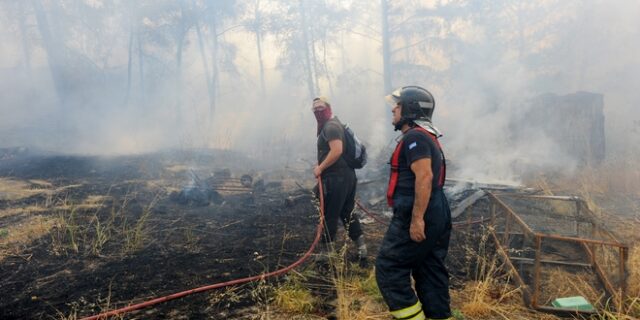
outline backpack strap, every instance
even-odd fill
[[[393,208],[393,197],[395,190],[397,186],[399,173],[399,160],[400,152],[402,148],[404,142],[402,139],[396,146],[391,161],[390,165],[391,169],[390,176],[387,193],[387,201],[389,206]]]
[[[440,175],[438,183],[438,186],[443,187],[445,182],[446,174],[446,161],[445,156],[443,150],[439,141],[435,135],[429,131],[419,126],[416,126],[415,129],[425,133],[435,144],[438,148],[441,154],[442,159],[442,163],[440,169]]]
[[[399,175],[399,159],[403,144],[404,144],[404,137],[397,145],[393,153],[390,164],[390,169],[391,169],[389,182],[387,192],[387,202],[390,207],[393,207],[393,197],[395,190],[397,186]],[[418,126],[419,127],[414,127],[418,130],[425,133],[436,145],[440,151],[442,158],[442,162],[440,170],[440,175],[438,183],[438,187],[443,187],[445,182],[446,174],[446,160],[441,146],[436,136],[423,128]]]
[[[328,140],[325,135],[324,132],[326,126],[329,122],[330,121],[334,119],[336,120],[343,130],[343,135],[346,130],[346,126],[336,118],[331,118],[324,124],[320,132],[319,137],[320,137],[321,135],[324,140]],[[344,140],[343,143],[344,145]]]

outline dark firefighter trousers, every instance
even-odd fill
[[[354,169],[345,169],[338,172],[333,172],[322,176],[323,189],[324,193],[324,204],[325,226],[324,240],[325,244],[331,243],[335,240],[338,224],[341,220],[350,237],[354,242],[363,234],[359,220],[353,211],[355,203],[355,197],[357,180]]]
[[[433,189],[425,217],[426,239],[418,244],[411,240],[409,231],[413,204],[413,197],[407,196],[395,196],[393,209],[394,214],[381,246],[376,262],[376,278],[380,291],[392,314],[397,319],[425,319],[425,317],[433,319],[445,319],[451,316],[450,308],[449,283],[449,276],[444,264],[448,249],[451,230],[451,217],[449,205],[442,189]],[[411,276],[415,281],[415,292],[411,285]]]
[[[322,181],[324,200],[324,221],[325,225],[323,235],[323,240],[320,251],[324,253],[319,256],[323,257],[317,263],[318,273],[321,275],[319,279],[312,280],[310,288],[314,294],[320,297],[319,309],[323,312],[334,313],[336,307],[332,303],[337,297],[337,293],[334,282],[336,269],[330,265],[330,261],[327,254],[333,251],[333,242],[336,237],[339,221],[341,221],[350,238],[355,241],[363,234],[360,223],[356,215],[353,211],[355,204],[355,196],[357,180],[355,173],[353,169],[345,169],[338,172],[327,173],[322,175]]]

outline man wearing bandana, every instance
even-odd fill
[[[326,97],[318,97],[313,100],[312,110],[317,120],[317,149],[318,165],[313,168],[313,175],[322,179],[324,202],[324,226],[322,253],[318,257],[317,266],[321,276],[320,283],[317,287],[316,293],[320,295],[323,301],[319,304],[320,310],[328,313],[327,319],[337,319],[335,314],[337,295],[334,282],[335,274],[337,267],[332,265],[332,253],[336,251],[333,245],[337,231],[338,221],[341,221],[351,239],[356,243],[360,265],[365,267],[367,263],[367,249],[360,223],[354,212],[356,186],[357,181],[354,169],[350,167],[342,156],[345,143],[345,130],[343,125],[332,113],[331,105]]]
[[[366,264],[367,249],[360,223],[357,216],[354,212],[355,196],[357,180],[355,170],[349,166],[342,156],[345,143],[345,136],[344,127],[337,117],[332,114],[331,106],[327,98],[323,97],[314,98],[312,109],[317,121],[317,149],[318,165],[314,168],[313,172],[316,177],[321,177],[323,186],[324,199],[325,231],[323,239],[326,246],[329,250],[335,238],[339,219],[347,231],[349,236],[356,244],[361,265]]]

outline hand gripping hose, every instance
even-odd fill
[[[262,280],[269,277],[281,275],[302,264],[311,254],[319,241],[323,229],[324,215],[324,203],[323,188],[321,178],[318,178],[320,205],[320,217],[316,232],[315,239],[306,253],[298,260],[286,267],[270,272],[244,278],[232,280],[225,282],[208,285],[152,299],[144,302],[114,310],[83,318],[81,320],[107,319],[109,317],[130,312],[161,303],[193,294],[228,286],[241,284],[258,280]]]

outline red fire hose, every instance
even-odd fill
[[[318,224],[314,241],[306,253],[300,259],[288,266],[271,272],[225,282],[208,285],[156,298],[137,304],[87,317],[80,320],[108,319],[108,317],[130,312],[136,310],[189,295],[227,286],[241,284],[258,280],[262,280],[266,278],[283,274],[300,265],[310,256],[319,241],[323,229],[324,215],[324,202],[322,180],[318,178],[320,205],[320,220]]]
[[[377,222],[383,225],[387,226],[388,224],[388,223],[384,221],[377,217],[378,216],[372,213],[361,204],[359,200],[356,200],[356,204],[360,209]]]

